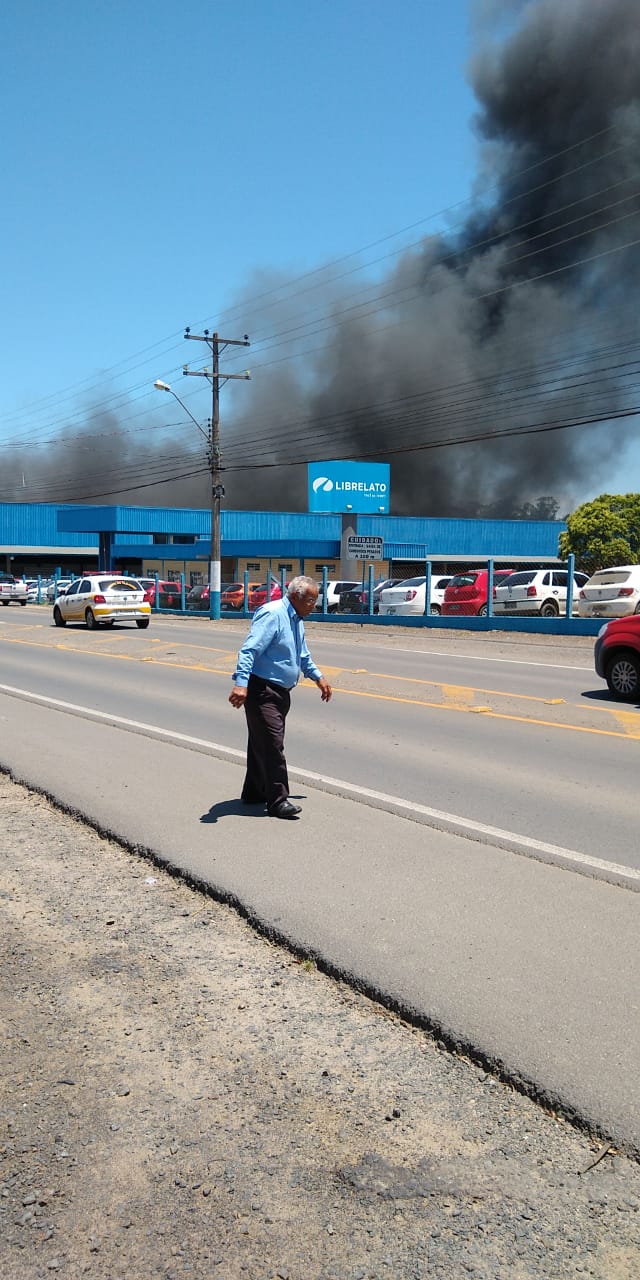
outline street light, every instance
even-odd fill
[[[211,537],[208,569],[209,595],[209,608],[211,617],[220,618],[220,597],[217,598],[217,611],[215,611],[215,601],[212,586],[214,579],[214,531],[216,523],[219,518],[219,504],[213,483],[212,484],[211,507]],[[211,436],[205,432],[194,416],[171,386],[158,378],[154,383],[154,388],[171,394],[177,401],[185,412],[192,420],[207,443],[208,450],[207,457],[213,479],[213,458],[211,448]]]
[[[221,339],[217,332],[211,334],[207,328],[203,334],[195,334],[187,327],[184,334],[185,340],[204,342],[212,355],[211,367],[192,371],[188,365],[183,366],[183,376],[206,377],[212,388],[212,410],[210,424],[209,458],[211,471],[211,542],[212,546],[210,568],[210,618],[219,619],[221,615],[221,528],[220,511],[224,488],[222,481],[219,415],[219,389],[227,380],[250,379],[250,372],[246,370],[240,373],[221,372],[219,368],[219,354],[229,346],[250,346],[248,335],[244,335],[243,340]]]
[[[155,389],[171,393],[194,423],[209,445],[210,437],[203,429],[196,419],[171,386],[163,381],[158,379],[153,384]]]
[[[170,385],[156,379],[155,387],[173,395],[207,440],[209,465],[211,476],[211,548],[209,562],[209,617],[219,621],[221,614],[221,529],[220,510],[224,489],[222,482],[219,417],[219,392],[221,384],[234,379],[250,380],[251,376],[249,369],[239,373],[220,372],[219,367],[219,353],[228,346],[250,346],[248,335],[244,335],[242,340],[220,339],[217,332],[212,334],[205,328],[203,335],[194,335],[188,327],[185,331],[185,338],[206,343],[212,355],[212,367],[193,371],[186,364],[183,368],[183,375],[190,376],[206,377],[212,387],[212,412],[210,422],[210,432],[207,436]]]

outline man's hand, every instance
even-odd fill
[[[229,701],[233,707],[237,709],[243,706],[247,696],[247,688],[243,686],[236,686],[232,690],[229,696]]]
[[[321,693],[322,701],[328,702],[332,696],[332,689],[327,680],[324,677],[316,682]]]

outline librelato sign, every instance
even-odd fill
[[[390,466],[383,463],[363,463],[334,460],[308,464],[308,503],[310,512],[389,514]]]

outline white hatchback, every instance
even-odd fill
[[[557,617],[566,614],[568,570],[545,568],[534,568],[513,573],[494,587],[493,608],[494,615]],[[576,572],[573,579],[572,613],[577,614],[579,592],[588,580],[588,575]]]
[[[116,622],[135,622],[138,628],[148,628],[150,619],[151,606],[146,592],[138,580],[124,575],[104,574],[90,575],[72,581],[65,593],[56,599],[53,611],[55,626],[62,627],[68,622],[83,622],[90,630],[104,625],[111,626]]]
[[[640,613],[640,565],[617,566],[599,570],[590,577],[580,592],[578,604],[580,617],[593,617],[614,618]]]
[[[380,616],[399,616],[420,615],[425,613],[426,575],[407,579],[395,586],[381,591],[379,610]],[[440,615],[446,587],[451,583],[451,575],[447,576],[432,575],[431,580],[430,606],[431,614]]]

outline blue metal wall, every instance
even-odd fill
[[[98,546],[98,531],[112,532],[120,548],[141,547],[146,549],[153,544],[153,535],[193,535],[193,546],[210,540],[210,512],[206,510],[112,506],[0,503],[0,544],[40,547]],[[445,519],[361,515],[353,518],[359,535],[384,537],[384,557],[399,560],[457,557],[557,557],[559,533],[566,527],[563,521],[540,521]],[[224,555],[261,554],[334,557],[340,556],[341,515],[222,510],[221,533]],[[176,555],[189,554],[189,544],[167,543]]]
[[[101,530],[106,532],[151,535],[155,533],[164,534],[193,535],[194,539],[210,536],[210,513],[205,510],[116,506],[58,506],[60,530]]]
[[[483,557],[500,556],[529,556],[558,557],[559,534],[567,527],[563,521],[490,520],[360,516],[357,523],[359,535],[383,535],[385,556],[400,559],[445,557],[452,554]]]
[[[62,509],[59,504],[9,503],[0,503],[0,545],[15,545],[31,547],[98,547],[98,527],[94,524],[88,527],[91,531],[84,531],[88,526],[80,526],[84,530],[75,532],[68,529],[61,530],[58,524],[58,514]]]

